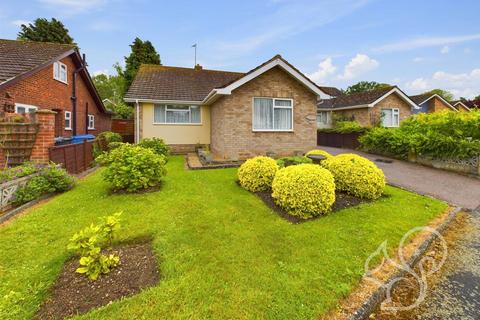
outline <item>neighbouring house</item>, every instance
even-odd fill
[[[317,105],[317,126],[320,128],[327,128],[331,127],[334,120],[349,120],[358,122],[361,126],[370,127],[381,124],[385,127],[398,127],[400,122],[412,115],[412,110],[420,108],[398,87],[394,86],[370,91],[348,94],[340,94],[333,98],[320,100]]]
[[[211,150],[216,157],[230,160],[243,159],[258,155],[273,154],[277,156],[290,155],[307,151],[316,146],[316,124],[317,102],[322,99],[331,99],[333,94],[342,93],[334,88],[318,86],[279,55],[278,55],[246,73],[206,70],[198,65],[193,68],[187,68],[153,65],[142,65],[125,97],[126,102],[134,103],[136,107],[135,122],[135,140],[153,137],[163,138],[177,153],[193,152],[198,145],[209,145]]]
[[[50,110],[55,112],[54,137],[68,137],[86,134],[96,135],[100,132],[110,130],[111,122],[111,114],[107,111],[98,94],[86,67],[85,56],[81,56],[79,50],[73,45],[26,41],[0,39],[0,112],[22,114],[42,110]]]
[[[410,97],[420,108],[413,111],[414,114],[421,113],[431,113],[438,112],[446,110],[455,111],[459,111],[455,107],[446,100],[439,95],[435,94],[426,93],[426,94],[415,95]]]
[[[463,102],[460,100],[456,100],[458,101],[452,101],[451,104],[452,105],[459,111],[462,112],[468,112],[472,110]]]

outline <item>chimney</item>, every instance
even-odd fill
[[[196,64],[194,68],[194,70],[202,70],[203,68],[200,64]]]

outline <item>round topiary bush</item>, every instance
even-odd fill
[[[333,176],[329,171],[317,165],[311,164],[302,164],[294,166],[290,166],[279,170],[274,179],[272,185],[272,196],[277,204],[287,211],[290,215],[305,219],[317,216],[328,212],[335,201],[335,185]]]
[[[275,160],[269,157],[259,156],[249,159],[242,164],[239,169],[237,175],[241,186],[247,190],[254,192],[264,191],[270,189],[274,177],[279,168]]]
[[[323,150],[319,149],[315,149],[313,150],[308,151],[305,155],[307,158],[310,155],[320,155],[326,157],[324,158],[329,158],[333,156],[329,153]]]
[[[112,150],[107,154],[103,156],[102,163],[108,166],[103,173],[104,179],[110,183],[114,191],[121,191],[134,192],[158,185],[161,179],[166,173],[165,165],[166,161],[164,155],[158,155],[150,149],[145,148],[128,144],[124,144]]]
[[[383,171],[376,166],[373,162],[363,157],[353,154],[343,154],[331,157],[321,162],[321,166],[327,169],[333,174],[337,190],[343,191],[350,194],[361,198],[370,199],[377,199],[382,195],[386,183]]]

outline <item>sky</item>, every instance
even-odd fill
[[[343,88],[362,80],[383,82],[397,85],[410,95],[436,88],[448,89],[457,97],[471,98],[480,94],[480,0],[422,0],[413,1],[367,0],[326,0],[308,1],[304,0],[180,1],[116,0],[32,0],[12,1],[0,0],[0,38],[15,39],[22,23],[30,22],[39,17],[56,18],[62,21],[87,58],[90,72],[113,74],[113,63],[123,63],[130,50],[129,46],[135,37],[151,41],[159,54],[163,65],[194,67],[194,42],[198,45],[198,61],[204,68],[246,72],[277,54],[281,55],[318,84]]]

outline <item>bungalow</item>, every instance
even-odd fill
[[[197,145],[208,145],[217,158],[232,160],[248,158],[257,155],[274,154],[278,156],[291,155],[304,152],[314,148],[316,144],[316,124],[317,102],[322,99],[332,99],[332,95],[342,93],[334,88],[318,86],[279,55],[276,56],[246,73],[211,70],[206,70],[198,65],[193,68],[187,68],[153,65],[142,65],[125,97],[126,102],[134,103],[136,107],[135,122],[135,140],[152,137],[161,137],[178,153],[193,152]]]
[[[463,112],[468,112],[472,110],[465,104],[465,103],[460,100],[456,100],[458,101],[452,101],[451,103],[458,111]]]
[[[346,95],[342,94],[330,99],[323,99],[318,102],[317,107],[317,126],[320,128],[329,128],[332,124],[332,118],[357,121],[361,125],[367,127],[375,126],[380,123],[385,127],[398,127],[401,121],[411,116],[413,110],[418,109],[418,106],[401,90],[398,87],[394,86],[363,92],[350,94]]]
[[[455,111],[459,111],[455,107],[446,100],[437,94],[431,94],[427,93],[425,94],[415,95],[409,97],[421,108],[414,110],[413,114],[420,113],[432,113],[446,110]]]
[[[0,113],[17,113],[21,114],[44,109],[55,111],[55,137],[68,137],[83,134],[97,134],[103,131],[110,130],[111,115],[105,108],[97,92],[86,67],[85,57],[82,58],[76,46],[63,44],[0,39]]]

